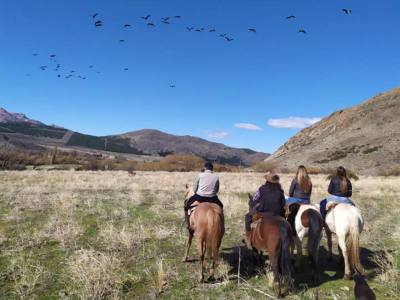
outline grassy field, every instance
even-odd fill
[[[134,177],[125,172],[88,172],[58,171],[50,172],[24,171],[24,172],[0,172],[0,299],[151,299],[155,298],[178,299],[241,299],[268,298],[267,294],[272,295],[270,273],[257,264],[258,258],[242,246],[243,216],[247,210],[247,192],[254,192],[263,181],[262,174],[243,173],[239,174],[221,173],[221,198],[225,205],[226,230],[221,249],[221,259],[217,273],[218,281],[211,284],[198,284],[198,262],[181,263],[187,232],[181,227],[184,184],[194,181],[196,173],[138,172]],[[363,177],[354,183],[354,200],[361,209],[366,223],[361,239],[362,261],[367,270],[369,282],[379,299],[400,299],[399,253],[400,239],[400,178],[390,177]],[[353,281],[342,281],[343,267],[325,260],[326,252],[326,241],[323,237],[321,256],[323,274],[318,285],[311,285],[309,267],[304,256],[302,268],[296,276],[296,291],[288,295],[286,299],[352,299]],[[313,176],[314,190],[312,202],[323,199],[328,183],[323,176]],[[282,179],[284,190],[288,190],[291,176],[285,174]],[[197,255],[193,244],[192,257],[196,259]]]

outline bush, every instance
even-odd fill
[[[260,172],[266,172],[276,170],[278,166],[277,163],[270,161],[263,161],[255,163],[252,167],[255,171]]]

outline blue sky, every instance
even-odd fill
[[[22,112],[35,119],[89,134],[107,135],[145,128],[154,128],[180,135],[190,134],[238,147],[246,147],[268,152],[274,151],[300,129],[280,127],[297,127],[338,110],[358,103],[378,93],[399,86],[400,72],[400,28],[399,24],[400,2],[396,0],[371,1],[311,0],[304,1],[268,0],[247,1],[133,0],[56,0],[0,0],[0,105],[11,112]],[[48,59],[54,53],[61,66],[58,72],[53,71],[55,66]],[[103,20],[102,28],[94,28],[93,13],[99,13],[97,20]],[[156,26],[151,29],[141,17],[149,14]],[[72,70],[88,79],[64,78]],[[204,32],[188,32],[185,26],[204,27]],[[224,33],[235,39],[230,43],[218,35]],[[161,17],[171,16],[169,25],[161,23]],[[344,15],[342,8],[352,9],[351,15]],[[42,65],[49,65],[46,71],[39,70]],[[295,15],[297,19],[287,20],[288,15]],[[250,32],[247,28],[257,28],[257,33]],[[298,29],[305,29],[307,34],[298,33]],[[130,28],[122,28],[125,23],[132,24]],[[180,19],[171,18],[176,15],[182,15]],[[207,32],[214,27],[216,32]]]

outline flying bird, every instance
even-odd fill
[[[95,18],[100,14],[96,13],[92,15],[92,18]]]
[[[142,19],[147,20],[149,19],[151,15],[146,15],[148,16],[141,17]]]
[[[59,78],[61,78],[61,75],[59,74],[56,76]]]
[[[57,56],[55,54],[52,54],[51,53],[50,58],[53,58]]]
[[[101,27],[103,24],[101,20],[100,20],[98,21],[97,21],[94,23],[95,27]]]
[[[256,29],[254,28],[251,28],[247,29],[251,32],[252,32],[256,33]]]
[[[194,31],[200,32],[203,32],[204,30],[204,28],[199,28]]]
[[[147,22],[147,26],[151,26],[155,27],[155,24],[153,22],[149,22],[148,24]]]
[[[124,39],[120,39],[119,42],[122,43],[126,41]]]
[[[213,32],[217,31],[213,28],[208,30],[210,31],[208,32]]]
[[[176,15],[176,16],[173,17],[175,18],[181,18],[181,16],[180,15]]]
[[[162,21],[162,23],[167,24],[167,25],[171,23],[167,21]]]
[[[43,71],[44,71],[48,68],[47,67],[46,65],[42,66],[39,68]]]
[[[189,31],[191,31],[195,28],[193,27],[187,27],[185,28]]]
[[[167,21],[171,18],[169,17],[162,17],[161,19],[164,21]]]
[[[223,38],[225,38],[227,34],[225,33],[223,34],[218,35]]]
[[[34,55],[35,57],[39,55],[38,53],[33,53],[33,57]]]
[[[303,29],[301,29],[297,32],[300,33],[306,34],[307,32]]]
[[[129,24],[125,24],[124,27],[125,28],[131,27],[131,25]]]
[[[93,68],[95,66],[91,65],[90,64],[89,68]]]
[[[129,70],[129,68],[125,68],[122,70],[127,71]]]
[[[352,10],[343,8],[342,10],[346,15],[347,13],[347,15],[352,13]]]
[[[294,19],[297,17],[293,15],[289,15],[291,16],[287,16],[286,19]]]
[[[175,85],[169,85],[170,88],[175,88]]]
[[[229,42],[233,41],[234,39],[233,38],[225,37],[225,39]]]

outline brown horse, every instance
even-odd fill
[[[268,255],[274,278],[274,290],[278,296],[282,296],[282,282],[291,285],[292,281],[293,266],[291,261],[290,246],[292,242],[293,233],[290,225],[283,217],[269,215],[271,214],[256,213],[253,217],[253,221],[250,238],[251,245],[257,252]]]
[[[208,203],[198,203],[196,207],[192,212],[189,219],[189,230],[188,228],[189,235],[187,247],[183,261],[183,262],[187,262],[193,236],[196,235],[198,252],[200,257],[200,282],[204,282],[204,274],[205,270],[204,263],[205,253],[212,259],[212,266],[208,280],[213,280],[216,266],[219,256],[219,250],[224,232],[224,216],[221,207],[213,203]],[[186,195],[186,200],[190,197],[192,193],[188,186],[186,186],[187,190]]]

